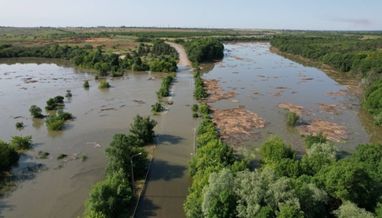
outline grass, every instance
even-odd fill
[[[288,112],[287,117],[287,122],[288,126],[289,126],[293,127],[297,125],[299,118],[299,117],[296,113],[292,112]]]
[[[99,89],[107,89],[111,87],[111,86],[107,80],[101,80],[99,83]]]

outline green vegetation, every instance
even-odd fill
[[[219,60],[223,58],[224,56],[224,46],[221,42],[216,39],[212,38],[205,38],[203,39],[195,39],[188,41],[184,43],[186,51],[190,60],[195,64],[206,62],[210,62],[215,60]]]
[[[19,154],[16,151],[14,147],[7,143],[1,140],[0,141],[0,172],[6,171],[10,169],[14,164],[16,164],[19,158]]]
[[[154,113],[159,113],[164,111],[165,109],[161,103],[158,102],[153,105],[151,105],[151,111]]]
[[[108,159],[106,178],[102,181],[98,183],[92,188],[88,199],[86,203],[85,217],[103,217],[107,218],[122,217],[127,217],[129,213],[129,205],[134,197],[134,180],[137,179],[142,178],[147,170],[148,159],[147,158],[147,154],[141,146],[152,143],[154,139],[154,134],[153,129],[157,123],[148,117],[144,118],[138,115],[134,120],[130,128],[129,134],[115,134],[109,148],[106,151]]]
[[[374,116],[376,125],[382,125],[382,50],[382,37],[377,37],[364,39],[361,34],[351,34],[318,33],[314,34],[294,34],[275,36],[271,41],[272,46],[283,52],[301,56],[328,65],[341,72],[350,74],[351,73],[357,75],[366,79],[365,87],[371,87],[366,89],[363,106]]]
[[[17,151],[27,150],[31,148],[32,144],[32,136],[24,136],[26,137],[20,136],[13,136],[10,142],[10,146],[11,146]]]
[[[204,86],[203,81],[201,77],[201,73],[198,69],[194,75],[194,84],[195,82],[194,96],[196,100],[200,100],[205,98],[209,96],[208,95],[204,88]]]
[[[67,98],[71,98],[72,96],[71,90],[66,90],[65,98],[66,97]]]
[[[57,158],[57,160],[61,160],[66,158],[67,157],[69,156],[66,154],[60,154]]]
[[[83,87],[86,89],[90,88],[90,85],[88,80],[87,80],[85,81],[84,82]]]
[[[292,112],[288,112],[287,115],[287,122],[288,126],[294,127],[295,126],[296,126],[299,119],[299,117],[296,113]]]
[[[38,158],[41,159],[47,159],[50,154],[49,152],[39,151],[38,154]]]
[[[68,120],[74,119],[73,118],[72,114],[67,112],[62,112],[64,111],[60,110],[56,113],[48,116],[45,122],[46,122],[47,128],[52,131],[59,131],[64,129],[65,123]]]
[[[175,77],[175,75],[169,75],[165,77],[162,80],[161,86],[157,93],[157,95],[159,99],[163,97],[168,97],[170,94],[170,87]]]
[[[44,117],[44,115],[42,113],[42,109],[39,107],[35,105],[32,105],[29,110],[33,118],[37,118],[40,119]]]
[[[24,128],[24,123],[22,122],[16,122],[15,127],[16,125],[16,128],[20,130]]]
[[[99,84],[98,88],[101,89],[107,89],[111,87],[111,86],[108,81],[104,80],[101,80],[99,83]]]
[[[45,108],[47,110],[57,110],[63,107],[64,105],[64,97],[62,96],[57,96],[53,98],[51,98],[45,103],[47,104]]]

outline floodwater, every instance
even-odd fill
[[[34,148],[22,156],[18,167],[13,168],[15,187],[0,200],[0,217],[77,217],[81,214],[91,186],[103,178],[106,164],[105,150],[115,133],[126,133],[135,115],[150,115],[150,106],[156,102],[156,92],[160,86],[161,80],[156,75],[147,73],[129,73],[123,78],[108,78],[112,87],[107,90],[99,90],[93,75],[85,72],[78,72],[74,69],[61,64],[51,63],[46,60],[29,60],[4,61],[0,62],[0,100],[1,104],[0,129],[0,138],[7,141],[14,135],[31,135],[34,143]],[[59,95],[65,96],[66,90],[71,90],[73,95],[71,99],[65,99],[65,111],[71,112],[75,116],[75,120],[67,122],[64,132],[51,132],[47,130],[45,123],[38,120],[32,119],[28,110],[31,105],[37,105],[44,109],[47,99]],[[38,151],[50,152],[48,159],[38,159]],[[16,130],[15,122],[22,122],[26,125],[22,131]],[[87,91],[82,86],[84,80],[89,80],[90,87]],[[69,156],[61,160],[56,159],[61,153]],[[87,159],[83,160],[84,155]]]
[[[335,81],[347,81],[334,79],[320,69],[298,63],[271,52],[269,43],[239,43],[225,45],[225,58],[220,62],[215,64],[214,68],[204,75],[204,79],[214,79],[219,80],[219,85],[226,91],[233,91],[237,93],[233,99],[221,100],[211,104],[213,108],[223,109],[243,106],[247,109],[258,114],[266,121],[265,129],[256,129],[252,136],[240,142],[248,147],[257,146],[271,135],[277,135],[281,137],[299,151],[303,151],[303,139],[295,128],[287,127],[286,111],[277,107],[281,103],[291,103],[303,106],[306,112],[302,117],[304,121],[309,122],[315,119],[320,119],[340,124],[347,128],[348,138],[344,143],[338,143],[339,149],[350,153],[359,143],[377,142],[381,143],[382,130],[372,124],[370,118],[360,108],[360,98],[348,91],[347,86]],[[320,104],[327,104],[336,105],[338,110],[336,113],[330,113],[320,110]],[[344,95],[330,95],[330,93],[347,93]]]

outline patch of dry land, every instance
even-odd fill
[[[220,132],[222,138],[225,139],[235,138],[243,136],[249,136],[254,128],[265,128],[265,120],[255,113],[245,109],[244,107],[240,107],[236,108],[219,110],[221,109],[213,109],[213,121],[216,125]]]
[[[310,124],[304,125],[297,127],[301,135],[315,135],[315,136],[321,133],[329,140],[335,142],[342,142],[346,140],[347,138],[347,132],[346,127],[343,126],[336,123],[331,122],[317,119],[318,120],[313,120]]]
[[[204,85],[209,95],[207,102],[212,103],[221,100],[225,99],[229,99],[235,96],[237,94],[233,91],[225,92],[220,86],[218,80],[212,79],[214,80],[204,80]]]

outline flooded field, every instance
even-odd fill
[[[14,135],[32,135],[34,144],[34,148],[22,156],[18,166],[13,169],[15,176],[13,190],[7,193],[0,201],[0,217],[76,217],[82,213],[83,204],[87,198],[91,186],[103,178],[105,167],[105,149],[115,133],[126,133],[135,114],[150,115],[150,106],[156,102],[156,91],[159,87],[161,80],[157,76],[146,73],[130,73],[121,78],[110,79],[111,88],[106,90],[98,90],[98,82],[94,80],[94,75],[82,72],[78,72],[74,69],[61,64],[50,63],[45,60],[25,60],[9,61],[3,60],[0,64],[0,99],[1,103],[0,130],[0,138],[7,141]],[[73,114],[76,119],[67,123],[64,131],[58,132],[48,131],[43,121],[32,119],[28,110],[31,105],[37,105],[44,109],[47,99],[59,95],[65,96],[66,90],[70,90],[73,95],[70,99],[65,98],[65,110]],[[16,121],[25,123],[25,128],[19,131],[15,127]],[[49,156],[45,159],[38,158],[39,151],[48,152]],[[90,86],[88,90],[83,88],[84,80],[89,80]],[[68,156],[60,160],[56,159],[63,153]]]
[[[233,144],[242,144],[250,146],[257,145],[264,141],[269,135],[279,135],[298,150],[303,151],[303,139],[300,134],[308,134],[312,129],[317,128],[327,132],[340,149],[351,152],[359,143],[381,142],[382,129],[374,126],[371,120],[360,108],[360,100],[349,87],[354,81],[342,78],[332,78],[322,71],[316,68],[302,65],[271,52],[269,43],[240,43],[225,45],[226,51],[223,61],[215,64],[214,68],[204,75],[207,87],[214,90],[208,102],[216,112],[216,119],[222,124],[218,125],[223,132],[234,132],[243,128],[247,134],[225,136],[227,141]],[[287,112],[286,108],[300,115],[300,126],[296,128],[287,126]],[[247,119],[248,115],[252,118],[257,118],[252,121]]]

